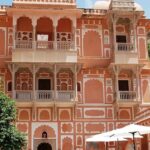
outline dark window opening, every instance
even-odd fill
[[[8,82],[8,86],[7,84],[8,88],[8,92],[11,92],[12,90],[12,82]]]
[[[126,37],[127,36],[121,35],[117,35],[116,38],[116,42],[119,43],[126,43],[127,42]]]
[[[51,90],[51,80],[49,79],[39,79],[38,82],[38,90]]]
[[[42,138],[47,138],[47,132],[44,131],[42,134]]]
[[[120,80],[118,81],[119,91],[129,91],[129,84],[128,80]]]
[[[80,92],[81,92],[81,87],[79,81],[77,84],[77,91]]]

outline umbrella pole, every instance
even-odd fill
[[[137,132],[130,132],[133,136],[133,142],[134,150],[136,150],[135,137],[135,133]]]

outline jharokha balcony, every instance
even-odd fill
[[[33,62],[38,63],[40,62],[45,63],[56,63],[54,62],[62,63],[66,63],[71,62],[76,63],[77,61],[76,36],[76,24],[75,19],[71,17],[71,18],[62,16],[62,18],[57,19],[57,16],[56,18],[46,17],[42,17],[38,16],[34,21],[30,15],[26,17],[25,16],[21,16],[16,19],[16,24],[14,27],[14,43],[12,54],[12,62],[16,62],[31,63]],[[58,2],[66,2],[62,0]],[[49,1],[46,2],[50,2],[50,0]]]
[[[12,94],[12,98],[16,100],[18,105],[24,103],[28,105],[33,104],[31,103],[41,104],[41,102],[44,102],[44,105],[57,103],[58,104],[67,104],[65,103],[73,105],[76,99],[76,86],[77,78],[75,73],[76,69],[75,65],[70,66],[70,68],[67,66],[63,65],[56,65],[52,66],[48,65],[47,66],[39,67],[35,65],[31,68],[30,64],[27,69],[27,67],[21,67],[21,65],[17,65],[19,66],[14,66],[16,67],[15,72],[13,78]],[[35,74],[31,73],[35,71]]]
[[[116,43],[115,50],[115,63],[118,64],[138,64],[138,56],[135,46],[134,48],[134,44],[128,43]]]

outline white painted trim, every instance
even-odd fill
[[[100,82],[102,82],[103,86],[103,104],[105,101],[105,96],[104,83],[104,77],[99,75],[99,77],[95,78],[97,77],[93,78],[87,77],[88,74],[84,74],[83,79],[83,102],[85,105],[85,83],[90,80],[96,80]],[[92,75],[91,73],[90,75]],[[99,104],[98,102],[97,104]]]
[[[51,109],[45,108],[39,108],[38,111],[38,120],[43,122],[44,121],[48,121],[52,120],[52,118]],[[42,120],[40,119],[40,115],[43,110],[48,112],[49,113],[50,119],[46,120]]]
[[[21,121],[30,121],[31,119],[31,110],[26,108],[24,109],[19,108],[18,111],[18,119],[19,123]],[[20,115],[20,114],[23,110],[24,111],[28,112],[29,120],[25,120],[19,119]]]
[[[101,44],[102,58],[103,56],[103,52],[104,54],[103,49],[103,42],[102,29],[102,25],[99,25],[97,29],[89,29],[84,26],[86,25],[82,25],[82,56],[84,56],[84,38],[87,32],[94,31],[92,32],[97,32],[98,33],[100,38],[101,38]]]
[[[145,35],[146,31],[146,30],[144,26],[138,26],[137,29],[137,35],[138,35],[147,36]],[[143,29],[144,33],[142,34],[139,33],[140,28],[141,29]]]
[[[148,57],[147,46],[147,42],[146,44],[147,41],[145,36],[138,36],[138,49],[139,59],[147,59]],[[145,58],[140,58],[141,54],[141,50],[139,49],[140,47],[140,39],[143,39],[145,42],[145,49],[146,47],[145,54]]]
[[[71,150],[74,150],[74,145],[73,141],[74,143],[74,139],[73,135],[61,135],[61,142],[60,140],[61,144],[61,150],[63,149],[63,142],[62,144],[63,140],[63,139],[68,138],[72,139],[72,145],[73,149]],[[57,149],[56,148],[56,150],[57,150]]]
[[[106,113],[105,108],[101,108],[97,107],[98,108],[84,108],[84,118],[92,118],[90,119],[94,118],[103,119],[101,118],[106,118]],[[92,110],[103,111],[104,113],[104,115],[100,115],[102,116],[98,115],[100,116],[89,116],[85,114],[87,110],[88,111],[94,111]]]

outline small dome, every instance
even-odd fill
[[[100,9],[107,10],[109,9],[110,1],[108,0],[98,0],[94,3],[94,7],[92,8],[96,9]]]
[[[141,5],[137,3],[134,3],[135,9],[135,11],[144,11]]]

